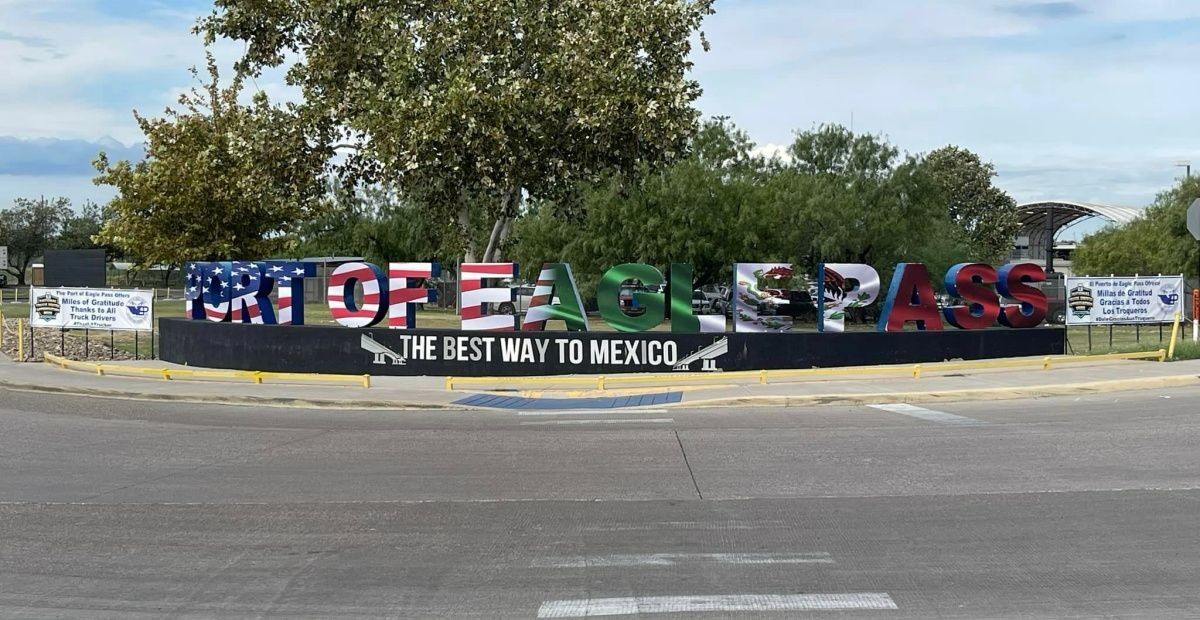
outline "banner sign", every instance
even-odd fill
[[[506,376],[582,374],[709,372],[934,362],[952,359],[1058,355],[1063,353],[1065,329],[908,331],[902,332],[850,331],[833,339],[814,330],[779,333],[570,332],[520,331],[505,333],[451,330],[345,329],[339,326],[269,327],[238,323],[218,323],[167,318],[160,321],[160,353],[164,361],[195,366],[267,371],[410,376]]]
[[[153,297],[149,291],[107,289],[49,288],[32,287],[30,297],[30,326],[70,329],[151,330],[153,323]]]
[[[819,264],[816,278],[798,274],[791,263],[734,263],[731,293],[733,332],[792,332],[797,323],[816,323],[816,332],[843,332],[847,312],[883,301],[876,331],[941,331],[946,324],[962,330],[981,330],[996,326],[1019,329],[1038,327],[1046,316],[1047,298],[1035,285],[1047,279],[1041,267],[1033,264],[1007,264],[997,268],[982,263],[955,264],[945,276],[946,289],[963,303],[944,307],[939,305],[932,286],[933,275],[920,263],[898,263],[886,294],[882,296],[879,274],[870,265],[842,263]],[[188,262],[185,267],[187,282],[184,313],[193,320],[262,324],[303,325],[305,316],[304,285],[315,278],[315,264],[301,261],[256,261]],[[491,308],[515,304],[517,288],[507,285],[520,273],[515,263],[462,263],[459,274],[461,330],[469,332],[544,331],[549,320],[562,321],[568,331],[589,332],[589,321],[570,265],[563,263],[544,263],[523,321],[517,315],[494,314]],[[726,333],[725,316],[697,315],[692,304],[694,285],[689,264],[670,264],[668,276],[649,264],[629,263],[612,266],[601,276],[596,294],[601,319],[619,333],[652,332],[669,318],[672,333]],[[383,267],[362,261],[339,265],[327,283],[327,307],[334,320],[344,327],[365,328],[385,322],[390,329],[408,330],[416,328],[416,304],[433,301],[435,292],[425,281],[441,270],[437,263],[391,263]]]
[[[0,246],[0,270],[6,270],[9,268],[8,255],[8,250],[7,246]]]
[[[1176,312],[1182,312],[1184,297],[1184,284],[1182,276],[1139,276],[1135,277],[1070,277],[1066,278],[1067,302],[1067,324],[1072,325],[1140,323],[1162,323],[1173,322]]]

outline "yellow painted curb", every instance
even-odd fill
[[[248,381],[259,385],[267,381],[296,382],[340,383],[370,388],[370,375],[345,375],[222,370],[207,370],[135,367],[112,364],[100,364],[70,360],[48,353],[43,353],[45,361],[62,369],[84,372],[101,376],[151,377],[166,380],[215,380]]]
[[[1047,370],[1064,365],[1122,360],[1156,360],[1163,363],[1167,357],[1167,350],[1161,349],[1156,351],[1085,356],[1050,356],[1029,358],[914,364],[826,368],[688,373],[590,376],[486,377],[445,377],[446,391],[454,391],[456,387],[475,387],[482,390],[491,385],[527,386],[531,389],[556,390],[555,386],[571,387],[601,391],[620,386],[632,387],[638,384],[665,383],[676,386],[693,382],[725,383],[731,380],[755,380],[762,385],[789,379],[869,375],[882,376],[902,376],[920,379],[922,375],[969,370],[1032,368]]]
[[[1200,385],[1200,375],[1177,375],[1164,377],[1155,377],[1014,388],[988,388],[947,390],[923,392],[896,392],[876,393],[750,396],[715,398],[658,405],[663,408],[710,408],[748,405],[759,406],[796,407],[823,405],[858,405],[900,403],[923,403],[939,401],[1000,400],[1062,396],[1181,387]]]

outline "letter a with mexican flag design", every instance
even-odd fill
[[[562,320],[569,331],[588,331],[589,327],[587,317],[570,266],[565,263],[545,263],[540,272],[533,295],[521,326],[522,331],[544,331],[547,320]]]

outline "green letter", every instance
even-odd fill
[[[663,275],[653,266],[637,263],[628,263],[613,267],[604,274],[599,283],[597,293],[599,309],[602,318],[612,327],[618,331],[627,332],[639,332],[651,330],[664,320],[664,297],[662,293],[638,291],[632,292],[632,299],[635,304],[646,309],[639,315],[631,315],[622,310],[620,304],[620,292],[622,284],[627,280],[635,280],[646,286],[657,287],[664,283]]]

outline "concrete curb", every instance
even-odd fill
[[[659,408],[712,408],[750,405],[754,406],[793,407],[828,405],[859,405],[893,403],[924,403],[942,401],[985,400],[1005,400],[1169,388],[1200,384],[1200,376],[1194,375],[1167,376],[1013,388],[989,388],[916,392],[889,392],[854,394],[838,394],[743,396],[694,400],[655,406]],[[0,388],[24,392],[99,397],[111,399],[290,408],[348,410],[376,409],[399,410],[459,410],[498,411],[491,408],[439,403],[421,403],[408,401],[286,398],[276,397],[148,393],[102,388],[80,388],[0,381]]]
[[[891,392],[883,393],[750,396],[721,398],[687,401],[660,406],[660,408],[709,408],[738,406],[742,405],[792,407],[826,405],[860,405],[898,403],[925,403],[942,401],[999,400],[1063,396],[1181,387],[1200,384],[1200,375],[1177,375],[1175,376],[1140,378],[1015,388],[989,388],[916,392]]]
[[[87,396],[123,400],[170,402],[287,408],[352,410],[373,409],[402,410],[441,410],[484,409],[445,403],[419,403],[406,401],[313,399],[251,396],[247,395],[237,396],[148,393],[96,388],[80,388],[42,385],[0,381],[0,389],[32,393],[49,393],[73,396]]]

